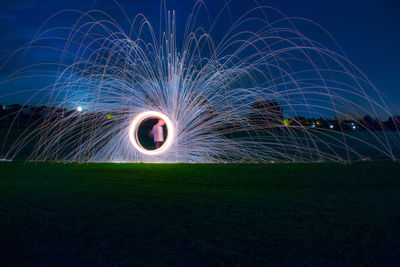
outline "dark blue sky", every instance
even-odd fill
[[[260,0],[259,2],[279,9],[291,17],[302,17],[310,19],[321,25],[333,35],[342,47],[347,55],[361,70],[365,72],[375,85],[389,97],[396,105],[400,106],[400,1],[396,0],[308,0]],[[104,10],[117,16],[122,14],[112,0],[99,0],[95,1],[85,0],[0,0],[0,56],[30,40],[46,18],[58,11],[66,9],[75,9],[86,10],[94,8]],[[159,10],[160,0],[119,0],[120,4],[131,17],[140,12],[144,13],[150,20],[157,20],[159,16]],[[183,26],[195,0],[167,0],[168,9],[176,10],[178,20]],[[205,0],[207,6],[210,11],[216,13],[222,6],[225,0]],[[233,5],[231,10],[234,16],[236,12],[242,12],[252,0],[242,0]],[[1,98],[0,102],[9,102]],[[12,101],[16,101],[15,97]]]

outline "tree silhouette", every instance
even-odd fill
[[[249,121],[252,125],[262,127],[270,127],[281,126],[283,123],[283,112],[282,108],[278,103],[274,101],[263,100],[259,100],[251,104],[251,111],[249,114]]]

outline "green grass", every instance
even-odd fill
[[[100,265],[123,264],[170,265],[252,265],[257,264],[280,265],[398,265],[400,261],[400,165],[392,162],[355,163],[351,165],[331,164],[216,165],[186,164],[26,164],[18,163],[0,163],[0,265],[50,264],[57,265],[95,264]]]

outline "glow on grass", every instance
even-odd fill
[[[146,112],[139,113],[132,121],[129,128],[129,137],[132,144],[135,149],[141,153],[147,155],[154,156],[162,154],[168,150],[171,146],[173,142],[174,136],[174,128],[172,123],[170,119],[165,115],[159,112],[153,111],[144,111]],[[148,150],[142,147],[138,139],[138,129],[141,123],[146,119],[151,118],[156,118],[154,117],[164,120],[167,128],[168,134],[167,138],[163,145],[159,148],[154,150]]]

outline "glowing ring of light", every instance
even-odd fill
[[[129,137],[132,144],[136,150],[143,154],[152,156],[159,155],[165,152],[169,149],[172,144],[174,136],[174,130],[173,125],[170,119],[165,115],[159,112],[153,111],[147,111],[140,113],[135,117],[134,117],[130,125],[129,132]],[[168,134],[166,139],[164,143],[160,148],[153,150],[148,150],[143,148],[139,143],[137,139],[137,134],[138,128],[142,121],[146,119],[152,117],[156,117],[161,118],[165,122],[167,129]]]

